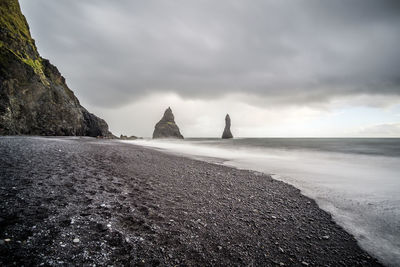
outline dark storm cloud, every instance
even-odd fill
[[[363,94],[377,94],[400,95],[400,1],[369,0],[301,1],[242,1],[236,0],[216,1],[200,0],[161,1],[57,0],[20,0],[41,53],[55,63],[65,75],[71,88],[88,101],[98,106],[116,106],[125,104],[149,93],[158,92],[175,92],[185,97],[206,98],[219,96],[230,93],[244,93],[267,98],[278,103],[303,103],[327,101],[333,97]]]

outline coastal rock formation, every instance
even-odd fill
[[[228,139],[233,138],[233,136],[230,130],[231,124],[231,122],[229,114],[227,114],[225,118],[225,127],[222,135],[222,139]]]
[[[165,112],[162,118],[155,126],[155,128],[153,134],[153,139],[160,138],[175,138],[182,139],[184,138],[181,134],[177,125],[176,124],[174,120],[174,116],[170,107],[168,107],[168,108]]]
[[[28,24],[21,10],[17,0],[0,0],[0,135],[17,135],[21,134],[32,135],[76,135],[91,136],[112,137],[106,122],[86,110],[66,84],[65,80],[56,67],[51,64],[48,60],[41,57],[38,52],[34,41],[31,36]]]
[[[121,134],[119,139],[122,140],[135,140],[139,138],[135,136],[129,136],[123,135]]]

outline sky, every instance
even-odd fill
[[[177,123],[185,137],[220,137],[223,131],[225,114],[230,113],[234,137],[400,137],[400,0],[339,0],[331,1],[309,0],[218,0],[148,0],[144,1],[132,0],[20,0],[22,10],[26,17],[40,54],[56,65],[84,107],[106,120],[112,133],[150,137],[156,124],[167,107],[171,106]]]

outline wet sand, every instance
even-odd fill
[[[231,265],[284,266],[381,266],[378,262],[361,249],[353,237],[333,222],[330,215],[318,208],[314,201],[302,195],[299,190],[290,185],[277,181],[266,175],[176,156],[138,146],[124,144],[114,140],[102,140],[85,138],[0,137],[0,266],[25,265],[57,266],[78,265],[197,266]]]

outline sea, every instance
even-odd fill
[[[293,185],[301,190],[303,194],[314,199],[321,208],[331,214],[334,220],[346,230],[354,235],[361,247],[377,258],[384,264],[388,266],[400,266],[400,138],[238,138],[226,140],[214,138],[189,138],[182,140],[154,140],[148,139],[129,141],[124,142],[158,149],[163,151],[227,166],[270,174],[274,178]]]

